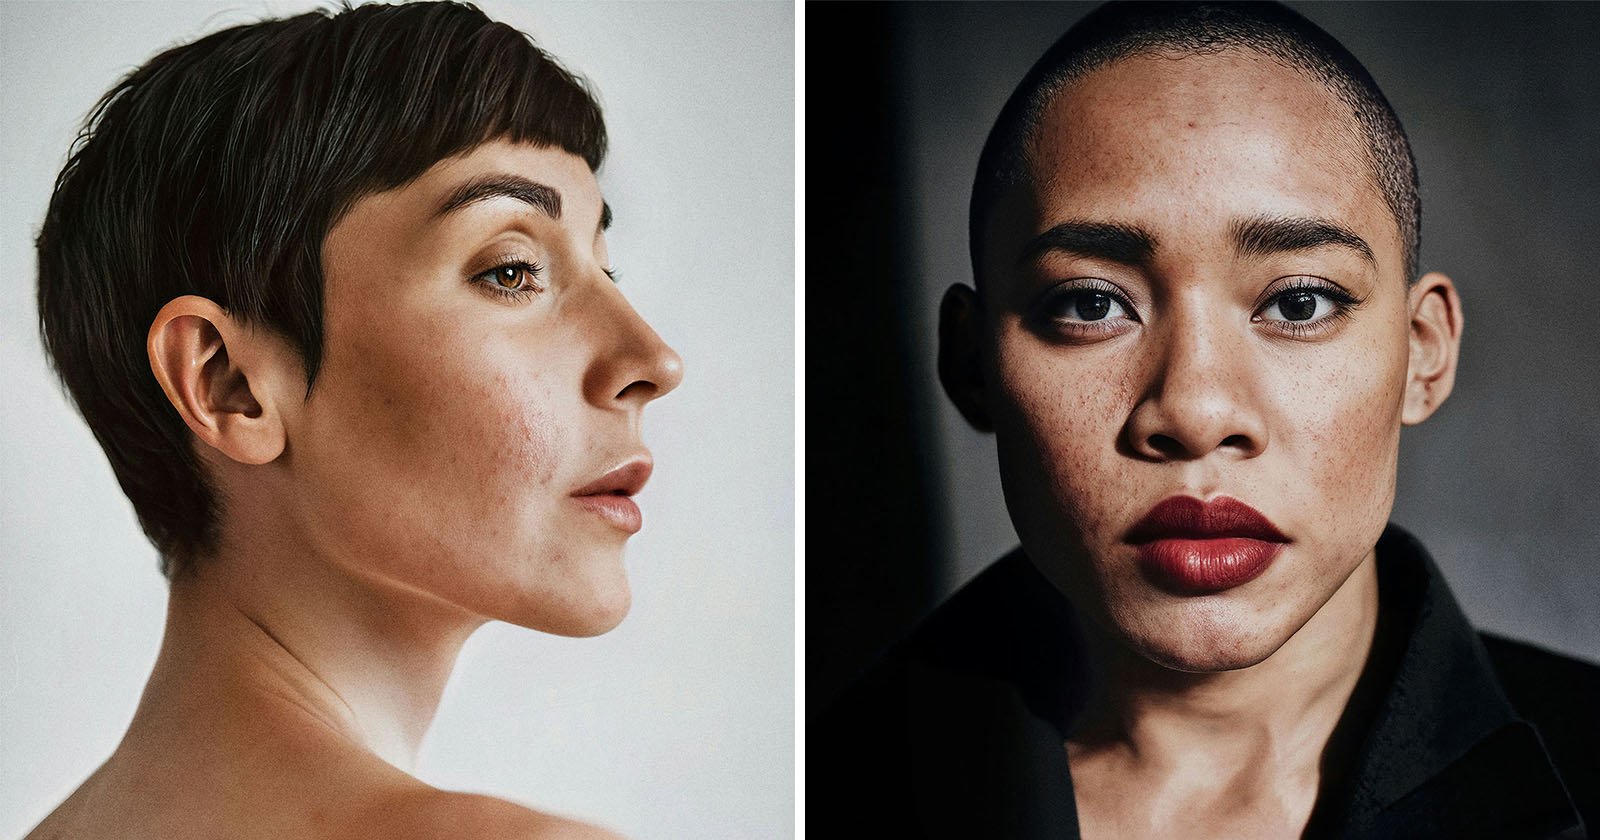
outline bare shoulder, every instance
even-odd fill
[[[542,812],[496,797],[428,788],[410,791],[390,799],[381,807],[371,811],[358,832],[363,836],[382,836],[402,840],[443,840],[447,838],[472,837],[487,840],[622,840],[621,835],[604,828],[569,818]]]

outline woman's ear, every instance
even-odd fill
[[[1409,426],[1421,423],[1434,413],[1449,395],[1453,387],[1458,361],[1463,318],[1459,297],[1450,279],[1441,273],[1434,272],[1423,276],[1412,287],[1408,295],[1410,315],[1408,372],[1401,420]]]
[[[286,447],[286,432],[281,411],[285,385],[293,380],[294,372],[283,369],[298,362],[277,337],[237,321],[208,298],[188,295],[170,300],[157,314],[147,335],[147,351],[152,370],[170,402],[197,438],[235,462],[261,465],[275,460]]]
[[[987,405],[987,394],[983,378],[982,336],[983,322],[980,300],[972,287],[956,283],[948,289],[941,302],[939,331],[938,374],[944,390],[970,424],[980,431],[990,432],[993,428]]]

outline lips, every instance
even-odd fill
[[[642,527],[642,513],[631,497],[644,487],[654,467],[648,453],[631,457],[619,466],[608,471],[597,479],[573,491],[572,497],[580,506],[596,515],[618,529],[630,534],[637,533]]]
[[[1129,531],[1125,541],[1136,547],[1144,573],[1157,585],[1178,594],[1212,594],[1240,586],[1262,575],[1289,539],[1263,515],[1243,502],[1225,496],[1206,502],[1187,496],[1174,496],[1159,503]]]

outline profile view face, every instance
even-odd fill
[[[630,498],[651,475],[651,458],[640,437],[643,406],[678,384],[680,360],[630,307],[613,279],[603,232],[610,219],[594,175],[582,158],[562,150],[496,140],[434,166],[410,185],[360,199],[330,232],[324,245],[327,354],[310,397],[284,413],[300,487],[292,513],[309,543],[344,561],[371,565],[349,571],[423,590],[468,613],[564,634],[588,635],[612,628],[628,610],[629,590],[621,562],[623,543],[642,526],[640,510]]]
[[[1092,70],[1055,92],[1025,141],[1025,183],[998,197],[983,237],[977,295],[958,289],[946,300],[947,316],[974,346],[971,388],[951,395],[995,430],[1007,503],[1023,545],[1040,570],[1117,637],[1156,664],[1189,672],[1247,668],[1271,655],[1337,595],[1356,569],[1371,558],[1392,506],[1400,428],[1427,417],[1449,391],[1460,319],[1448,279],[1436,274],[1409,283],[1401,228],[1374,176],[1365,139],[1350,108],[1319,79],[1256,51],[1240,48],[1203,54],[1126,56]]]
[[[44,336],[58,369],[107,453],[174,585],[205,577],[213,587],[266,600],[298,598],[327,615],[345,610],[418,611],[418,625],[465,627],[496,619],[559,634],[592,635],[616,626],[631,603],[620,550],[643,521],[634,500],[653,468],[640,434],[643,406],[678,385],[681,360],[625,302],[604,239],[612,216],[595,177],[607,152],[604,120],[590,91],[522,33],[463,4],[364,5],[226,29],[151,62],[106,94],[62,177],[40,237],[40,303]],[[217,103],[195,113],[193,88]],[[323,56],[322,48],[350,52],[343,64]],[[95,285],[116,267],[122,271],[110,289]],[[111,317],[85,301],[111,300]]]

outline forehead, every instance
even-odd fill
[[[594,217],[602,206],[601,192],[596,177],[582,158],[559,148],[494,139],[456,157],[439,162],[402,190],[408,194],[404,198],[435,214],[441,209],[440,201],[448,203],[461,187],[489,177],[521,178],[551,188],[558,197],[559,218],[595,226]]]
[[[438,162],[413,181],[392,190],[368,195],[358,200],[330,232],[328,241],[350,239],[352,230],[359,231],[353,238],[364,241],[380,229],[410,231],[405,237],[477,215],[480,209],[495,206],[517,208],[517,203],[500,194],[511,190],[478,189],[480,200],[468,202],[454,212],[442,212],[467,196],[462,190],[484,182],[506,183],[519,178],[553,191],[557,213],[552,214],[565,226],[592,231],[597,228],[604,205],[597,179],[582,158],[556,147],[492,140],[467,152]],[[482,199],[500,199],[496,205]]]
[[[1234,219],[1267,216],[1330,218],[1359,231],[1379,252],[1380,260],[1401,265],[1398,229],[1376,184],[1361,130],[1350,109],[1318,79],[1251,50],[1231,50],[1203,55],[1140,55],[1116,60],[1066,84],[1042,110],[1025,146],[1026,186],[1000,202],[996,216],[997,255],[1014,254],[1017,241],[1065,219],[1127,222],[1153,230],[1200,231],[1208,225],[1220,235]]]

